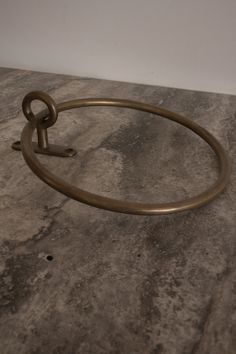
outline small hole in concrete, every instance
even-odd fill
[[[137,257],[141,257],[141,254],[138,254]]]
[[[72,153],[74,150],[71,148],[67,148],[65,151],[68,153]]]
[[[49,255],[45,258],[49,261],[52,261],[53,260],[53,256],[51,255]]]
[[[16,141],[15,144],[16,145],[20,145],[22,143],[20,141]]]

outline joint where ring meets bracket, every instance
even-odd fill
[[[77,154],[77,151],[70,147],[52,144],[49,144],[48,139],[48,133],[47,128],[55,124],[58,114],[57,106],[55,102],[52,97],[45,93],[40,91],[35,91],[26,95],[23,100],[22,105],[22,109],[25,116],[29,121],[36,124],[38,143],[32,142],[33,151],[36,153],[49,155],[53,156],[64,157],[71,157]],[[33,100],[38,100],[43,102],[46,104],[48,111],[44,111],[37,115],[33,113],[31,108],[31,104]],[[17,141],[12,144],[12,148],[15,150],[21,150],[21,141]]]

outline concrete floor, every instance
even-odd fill
[[[1,159],[0,170],[0,243],[0,354],[105,354],[236,354],[236,178],[234,161],[236,157],[236,96],[81,78],[9,69],[0,69],[0,155]],[[233,167],[231,181],[226,191],[210,204],[197,210],[166,216],[132,216],[96,209],[66,198],[39,180],[27,166],[20,152],[11,150],[11,144],[18,139],[26,121],[21,112],[21,100],[31,90],[44,90],[53,96],[57,102],[82,97],[112,97],[139,100],[161,106],[188,116],[214,134],[229,153]],[[183,127],[153,115],[124,109],[99,107],[69,111],[61,114],[56,125],[49,130],[51,142],[73,145],[78,151],[78,156],[66,159],[43,156],[39,157],[52,171],[65,179],[89,191],[120,199],[151,202],[178,200],[200,192],[213,182],[217,174],[217,163],[214,155],[206,143]]]

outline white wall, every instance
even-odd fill
[[[200,90],[230,93],[236,94],[236,0],[0,0],[0,66],[13,67],[110,79],[184,88]]]

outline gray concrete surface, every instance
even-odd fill
[[[234,162],[236,155],[236,100],[234,96],[82,78],[9,69],[0,69],[0,187],[0,254],[0,354],[107,354],[236,354],[236,179]],[[188,116],[206,128],[218,138],[229,153],[233,168],[230,185],[221,196],[204,208],[168,216],[130,216],[93,208],[68,199],[39,180],[26,165],[20,152],[13,151],[10,146],[19,137],[25,121],[21,111],[21,101],[25,94],[35,89],[44,90],[53,96],[57,102],[82,97],[113,97],[139,100],[161,106]],[[57,123],[49,132],[51,142],[69,144],[78,150],[78,155],[69,159],[41,156],[41,160],[55,173],[78,186],[100,194],[121,199],[152,202],[177,200],[200,192],[213,182],[217,174],[217,163],[214,155],[206,143],[183,127],[159,117],[125,109],[99,107],[69,111],[61,114]]]

